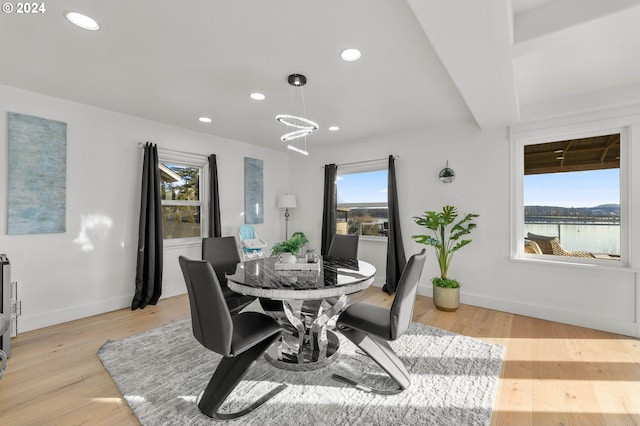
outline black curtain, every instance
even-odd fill
[[[163,242],[160,181],[157,146],[149,142],[144,145],[144,153],[141,196],[136,274],[135,285],[135,291],[131,309],[143,308],[148,304],[155,305],[161,296],[162,284],[163,256]]]
[[[327,254],[333,236],[336,232],[336,219],[337,197],[337,190],[336,186],[337,172],[338,168],[336,164],[329,164],[324,166],[325,175],[324,178],[324,193],[323,212],[322,229],[321,252],[322,256]]]
[[[209,205],[209,226],[208,237],[221,237],[221,231],[220,208],[218,184],[217,159],[215,154],[212,154],[208,157],[209,165],[210,200]]]
[[[386,282],[382,290],[391,295],[395,291],[399,280],[406,264],[406,259],[402,239],[397,193],[395,162],[393,155],[390,155],[388,169],[388,210],[389,216],[388,239],[387,251],[386,274]]]

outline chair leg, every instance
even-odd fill
[[[260,406],[265,402],[287,387],[283,383],[261,397],[249,406],[242,410],[234,413],[218,413],[218,410],[229,395],[246,374],[248,370],[259,357],[264,354],[269,347],[280,337],[280,333],[275,335],[258,344],[235,357],[225,357],[222,359],[198,402],[199,409],[206,415],[213,418],[221,420],[227,420],[237,418],[246,415]]]
[[[332,375],[333,379],[355,387],[364,391],[385,395],[398,394],[410,386],[410,376],[406,368],[390,346],[387,341],[354,329],[348,328],[341,329],[339,331],[362,350],[382,368],[399,387],[396,389],[376,389],[351,379],[336,374]]]

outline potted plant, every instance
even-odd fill
[[[416,242],[434,247],[441,275],[432,279],[433,287],[433,300],[435,305],[439,310],[454,311],[459,308],[459,292],[460,284],[455,280],[448,277],[448,272],[454,253],[473,241],[469,239],[460,239],[478,226],[472,221],[480,215],[471,213],[456,222],[459,215],[455,206],[445,205],[441,212],[427,211],[422,216],[413,218],[416,223],[430,230],[432,235],[412,235]]]
[[[271,256],[279,256],[279,261],[283,263],[296,263],[296,257],[299,251],[308,241],[304,233],[300,232],[294,232],[288,240],[274,244],[271,251]]]

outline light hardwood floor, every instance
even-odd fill
[[[506,346],[506,355],[492,419],[493,425],[640,425],[640,340],[623,336],[464,305],[456,313],[445,313],[435,309],[430,298],[418,296],[414,313],[415,321]],[[12,354],[6,374],[0,382],[0,425],[135,425],[139,424],[95,354],[107,339],[115,340],[166,324],[189,316],[188,300],[184,295],[161,300],[158,305],[135,311],[125,309],[21,334],[12,341]],[[388,306],[392,299],[378,288],[372,288],[352,299]]]

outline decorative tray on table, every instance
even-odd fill
[[[320,271],[320,262],[310,263],[303,262],[289,263],[285,263],[275,262],[275,270],[292,271]]]

